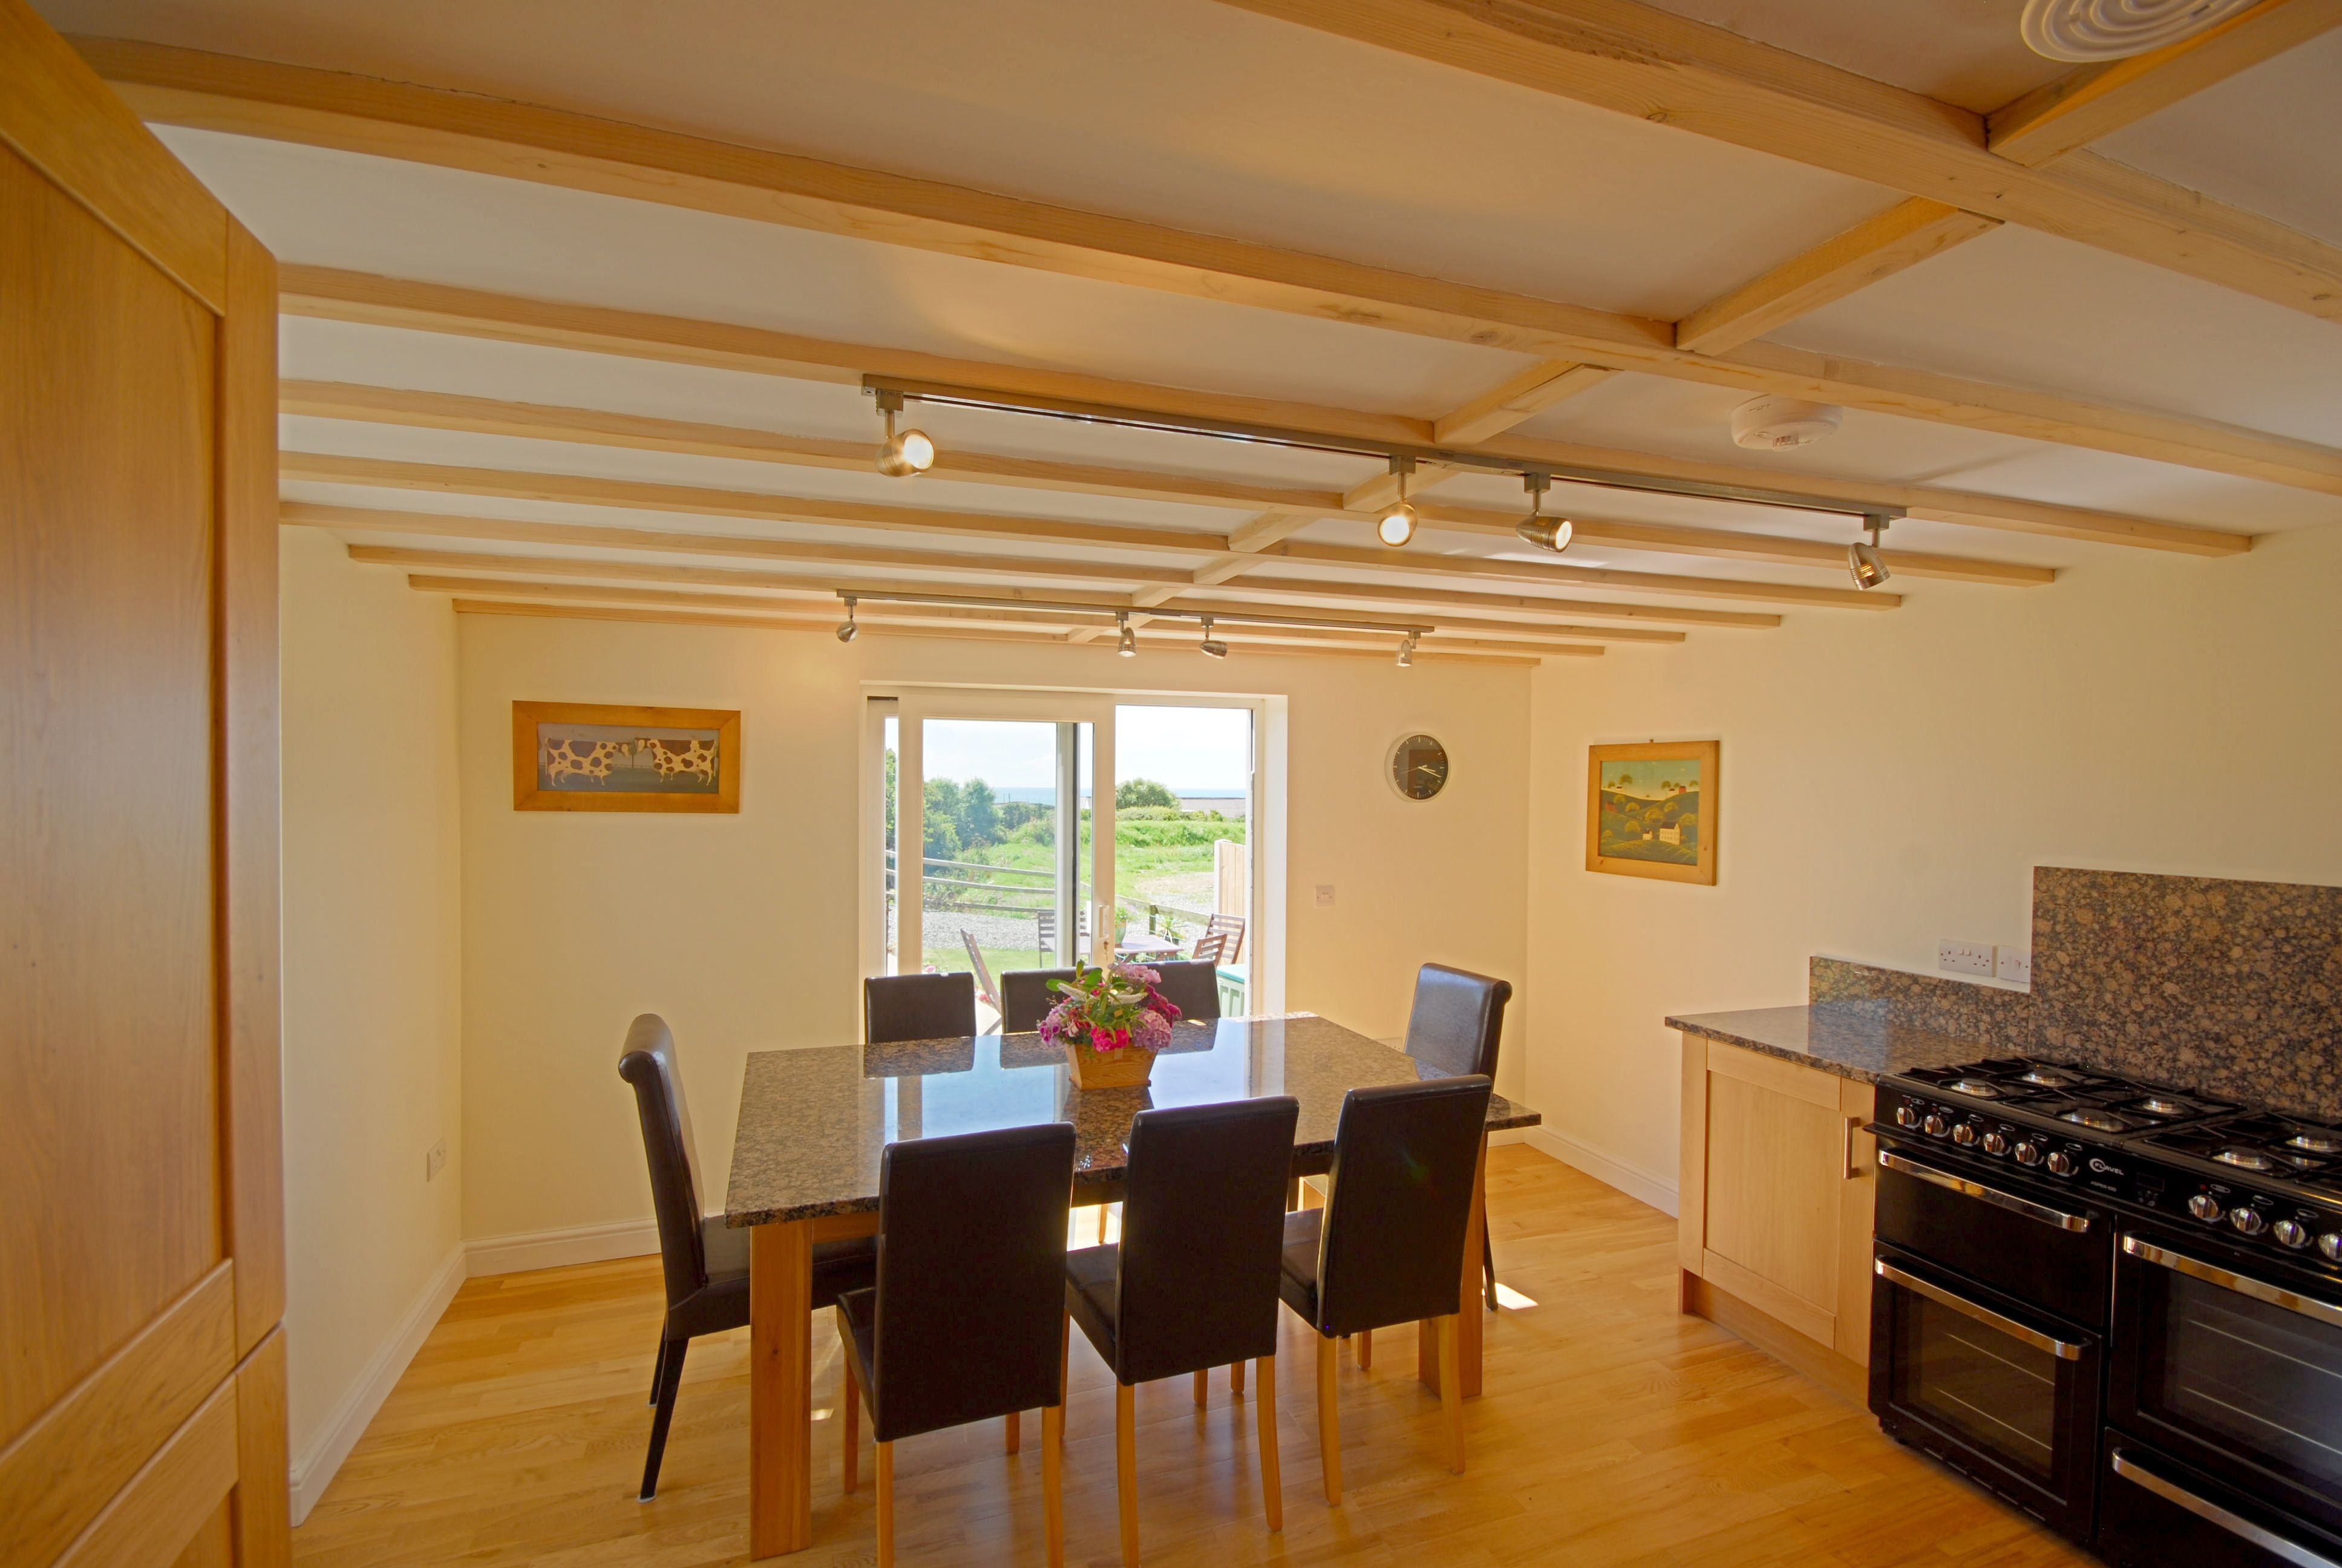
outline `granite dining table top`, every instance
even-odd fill
[[[1960,1064],[1995,1054],[1994,1049],[1975,1040],[1937,1033],[1895,1021],[1887,999],[1805,1004],[1666,1017],[1667,1027],[1873,1084],[1882,1077],[1921,1068]]]
[[[1106,1202],[1120,1185],[1131,1120],[1142,1110],[1289,1094],[1300,1103],[1295,1145],[1296,1170],[1321,1169],[1332,1152],[1343,1096],[1353,1088],[1439,1076],[1402,1053],[1312,1014],[1177,1024],[1145,1088],[1082,1090],[1073,1084],[1063,1049],[1027,1033],[759,1052],[748,1055],[725,1209],[727,1224],[737,1227],[877,1209],[882,1151],[891,1142],[1057,1121],[1076,1128],[1076,1202]],[[1486,1122],[1490,1132],[1535,1125],[1541,1115],[1501,1096],[1493,1096]]]

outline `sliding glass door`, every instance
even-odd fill
[[[1002,973],[1117,957],[1137,961],[1206,958],[1218,965],[1224,1013],[1246,1012],[1255,966],[1256,711],[1249,705],[1168,701],[1134,704],[1086,694],[914,691],[873,701],[868,768],[877,794],[866,825],[876,896],[866,900],[865,973],[973,972],[989,1027]]]

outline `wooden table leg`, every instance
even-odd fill
[[[1486,1143],[1484,1135],[1479,1150],[1464,1244],[1458,1314],[1455,1331],[1459,1391],[1464,1398],[1478,1397],[1482,1391],[1482,1352],[1485,1313],[1476,1310],[1482,1295],[1483,1239],[1486,1233]],[[1434,1393],[1441,1392],[1438,1330],[1436,1320],[1425,1320],[1418,1323],[1418,1378]]]
[[[803,1550],[812,1545],[811,1481],[810,1301],[812,1263],[810,1223],[792,1222],[755,1226],[751,1234],[750,1483],[750,1556],[757,1559]]]

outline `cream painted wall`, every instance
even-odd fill
[[[820,634],[518,617],[460,615],[463,827],[465,1236],[519,1259],[546,1233],[646,1223],[650,1202],[630,1094],[614,1072],[622,1033],[637,1012],[660,1012],[676,1030],[711,1205],[720,1203],[746,1053],[859,1038],[856,854],[865,682],[1286,694],[1291,785],[1286,1002],[1382,1037],[1402,1031],[1415,965],[1432,958],[1523,979],[1528,673],[1518,667],[1253,655],[1215,664],[1183,649],[1118,659],[1108,649],[866,636],[849,647]],[[739,815],[517,813],[511,806],[510,703],[519,699],[674,704],[743,710],[745,775]],[[1386,747],[1416,726],[1440,734],[1454,754],[1454,783],[1435,803],[1406,804],[1380,781]],[[1336,885],[1334,907],[1316,907],[1313,888]],[[616,1244],[587,1235],[581,1253]]]
[[[1776,633],[1702,635],[1674,650],[1616,649],[1597,664],[1545,664],[1534,676],[1530,1034],[1527,1093],[1571,1156],[1630,1185],[1675,1184],[1679,1051],[1665,1014],[1803,1002],[1807,956],[1818,953],[1933,974],[1938,938],[2027,944],[2031,868],[2037,864],[2331,884],[2342,881],[2342,529],[2267,535],[2249,555],[2212,562],[2127,554],[2073,570],[2051,587],[2009,591],[1925,583],[1891,615],[1804,614]],[[1709,888],[1586,873],[1582,865],[1589,743],[1708,737],[1722,739],[1718,886]]]
[[[338,542],[310,529],[282,533],[284,1032],[291,1449],[303,1511],[359,1431],[411,1352],[415,1322],[460,1275],[461,1114],[455,619],[445,601],[409,591],[400,573],[350,564]],[[446,1167],[426,1183],[425,1151],[444,1138],[450,1152]]]

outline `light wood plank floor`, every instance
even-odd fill
[[[2002,1568],[2088,1562],[2025,1519],[1885,1439],[1867,1415],[1711,1325],[1675,1313],[1674,1223],[1664,1215],[1520,1145],[1492,1151],[1489,1206],[1503,1279],[1536,1304],[1500,1314],[1487,1328],[1487,1397],[1466,1407],[1471,1471],[1456,1478],[1443,1464],[1438,1405],[1415,1381],[1413,1333],[1382,1334],[1370,1371],[1343,1361],[1341,1397],[1346,1503],[1329,1510],[1319,1489],[1311,1342],[1288,1318],[1279,1362],[1286,1530],[1264,1528],[1250,1396],[1232,1398],[1223,1372],[1200,1412],[1186,1378],[1140,1389],[1141,1529],[1150,1563],[1344,1565],[1668,1564]],[[746,1333],[698,1341],[690,1353],[658,1500],[636,1503],[661,1293],[655,1259],[473,1280],[465,1287],[295,1541],[296,1560],[321,1568],[397,1563],[729,1564],[746,1561]],[[907,1441],[898,1447],[899,1545],[905,1563],[1004,1563],[1042,1561],[1039,1423],[1028,1420],[1023,1453],[1004,1455],[998,1422]],[[1075,1334],[1066,1500],[1069,1562],[1117,1562],[1111,1375]],[[841,1496],[835,1415],[816,1423],[815,1549],[787,1561],[804,1567],[870,1562],[875,1546],[866,1423],[862,1492]],[[835,1403],[837,1349],[825,1316],[816,1326],[816,1411]]]

